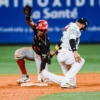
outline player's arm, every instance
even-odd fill
[[[41,61],[40,70],[40,74],[42,70],[45,69],[46,64],[47,60],[45,59],[47,59],[47,55],[42,55],[41,57]]]
[[[73,52],[76,51],[77,51],[76,46],[76,41],[77,31],[76,31],[73,29],[69,31],[70,36],[69,34],[69,40],[70,46]]]
[[[31,9],[33,9],[29,6],[25,6],[24,11],[26,17],[26,21],[31,28],[34,29],[34,25],[35,25],[33,21],[32,22],[31,13]]]
[[[70,32],[70,36],[69,41],[71,48],[74,54],[75,61],[80,62],[81,62],[81,57],[76,48],[76,31],[72,30]]]
[[[60,49],[60,46],[62,42],[60,40],[58,44],[56,44],[55,49],[54,51],[50,51],[50,53],[52,57],[56,54],[57,54],[59,49]]]
[[[50,64],[51,63],[50,52],[50,41],[48,40],[46,41],[46,45],[44,46],[45,45],[41,46],[41,60],[40,73],[44,68],[45,70],[46,63]]]

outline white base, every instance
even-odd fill
[[[48,84],[46,83],[37,83],[30,82],[26,83],[21,83],[20,87],[21,86],[48,86]]]

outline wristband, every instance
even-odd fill
[[[76,48],[76,44],[75,39],[70,39],[70,42],[69,40],[71,48],[73,52],[76,51],[77,51]]]
[[[25,18],[27,19],[25,20],[30,20],[30,16]]]

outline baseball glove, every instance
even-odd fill
[[[31,9],[33,9],[29,6],[27,4],[24,8],[24,12],[27,17],[29,17],[31,14]]]

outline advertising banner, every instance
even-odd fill
[[[87,27],[86,32],[82,32],[81,41],[81,43],[95,43],[100,42],[100,20],[99,22],[100,16],[99,12],[100,8],[100,0],[0,0],[0,44],[25,44],[25,43],[29,44],[33,41],[32,40],[34,34],[33,32],[27,24],[23,10],[23,8],[27,5],[31,6],[32,7],[32,11],[31,16],[33,21],[37,24],[38,20],[43,19],[47,20],[49,24],[49,31],[48,33],[51,43],[55,43],[59,42],[60,37],[61,37],[64,26],[71,22],[75,22],[78,18],[83,17],[87,18],[89,22],[89,26]]]

